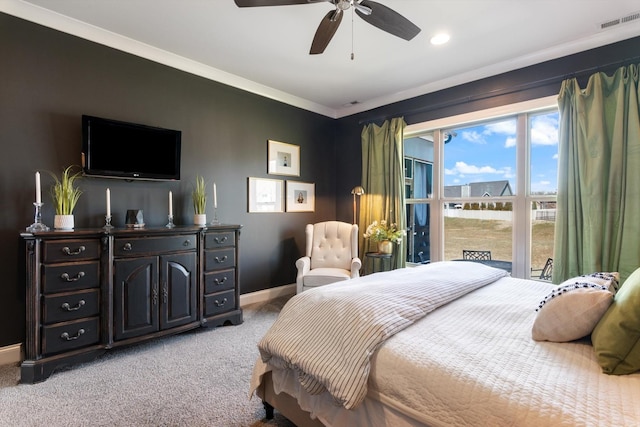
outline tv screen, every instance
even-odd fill
[[[167,129],[90,116],[82,115],[82,166],[84,175],[98,177],[147,180],[180,180],[181,131]]]

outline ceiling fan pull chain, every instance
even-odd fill
[[[354,60],[354,12],[355,8],[352,8],[352,16],[351,21],[352,31],[352,45],[351,60]]]

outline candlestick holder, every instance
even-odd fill
[[[168,222],[165,227],[168,228],[174,228],[175,226],[173,222],[173,215],[168,215]]]
[[[217,208],[214,207],[214,217],[211,223],[213,225],[219,225],[220,223],[217,216]]]
[[[110,215],[106,215],[105,218],[105,224],[103,227],[103,229],[108,230],[112,230],[110,229],[115,228],[111,224],[112,217]]]
[[[34,219],[34,223],[25,229],[30,232],[36,232],[49,231],[50,229],[49,227],[42,223],[41,218],[41,210],[43,203],[35,202],[33,204],[35,208]]]

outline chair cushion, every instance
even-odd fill
[[[313,228],[312,245],[310,257],[312,270],[319,268],[335,268],[349,270],[351,267],[351,261],[354,255],[352,253],[352,235],[353,225],[334,221],[315,224]]]
[[[314,287],[321,286],[340,281],[350,279],[350,272],[351,271],[337,268],[319,268],[310,270],[304,277],[303,282],[304,287]]]

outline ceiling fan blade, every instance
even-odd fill
[[[343,16],[342,10],[337,9],[329,12],[322,20],[316,31],[310,50],[310,54],[322,54],[331,40],[340,24]]]
[[[324,2],[329,0],[234,0],[238,7],[249,7],[272,6],[291,5]]]
[[[382,30],[405,40],[411,40],[422,30],[406,18],[393,10],[377,2],[369,0],[362,0],[359,4],[368,8],[372,11],[370,15],[365,14],[356,8],[356,13],[364,20],[370,24]]]

